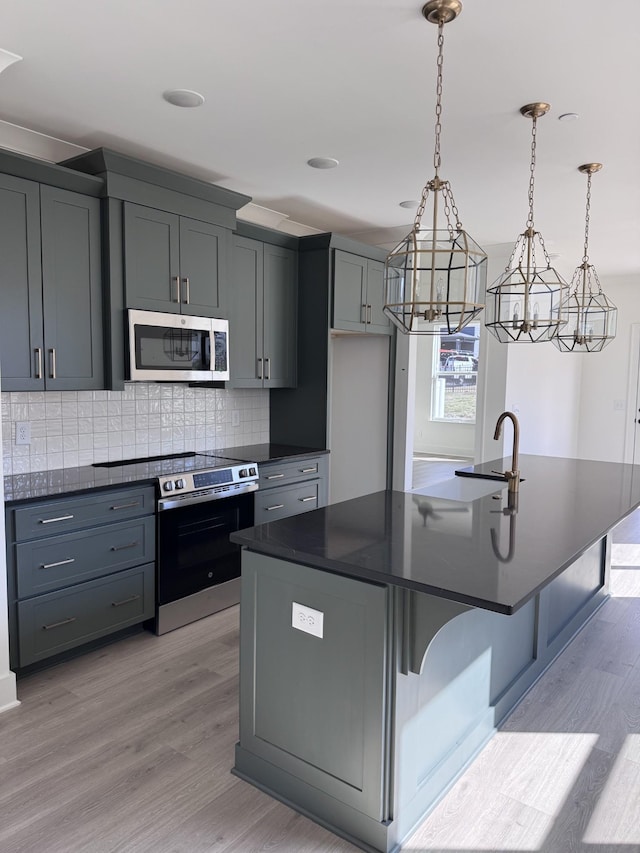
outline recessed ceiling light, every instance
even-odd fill
[[[399,207],[407,209],[417,209],[419,202],[415,200],[406,200],[399,203]]]
[[[21,61],[24,57],[3,49],[0,49],[0,73],[12,64],[16,62]]]
[[[574,121],[580,118],[577,113],[569,112],[558,116],[558,120],[563,121]]]
[[[307,163],[310,167],[317,169],[331,169],[336,167],[339,165],[339,161],[334,158],[319,157],[315,157],[308,160]]]
[[[204,96],[199,93],[192,90],[182,89],[176,89],[172,90],[168,90],[163,93],[163,98],[169,103],[176,106],[186,108],[192,108],[201,106],[205,101]]]

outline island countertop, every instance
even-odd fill
[[[492,494],[465,502],[411,492],[383,491],[234,533],[232,539],[250,550],[370,582],[392,584],[509,615],[515,612],[640,504],[640,466],[565,458],[522,455],[520,467],[522,478],[516,507],[509,507],[507,489],[496,483],[497,500]],[[478,465],[480,471],[505,470],[511,466],[509,458]]]

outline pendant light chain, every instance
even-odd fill
[[[531,149],[530,172],[530,176],[528,193],[529,211],[527,222],[527,229],[533,230],[534,222],[534,197],[535,175],[536,153],[537,116],[534,113],[532,121],[532,134]]]
[[[441,17],[438,27],[438,38],[437,42],[438,46],[437,69],[436,98],[436,108],[435,137],[434,161],[435,175],[437,179],[439,175],[439,169],[441,165],[441,132],[442,128],[441,121],[442,109],[443,73],[444,21]]]
[[[584,264],[588,264],[589,257],[588,254],[589,227],[590,223],[590,213],[591,189],[592,173],[588,171],[587,180],[586,211],[585,220],[585,229],[584,252],[582,260]]]

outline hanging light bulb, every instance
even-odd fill
[[[591,184],[592,175],[603,168],[601,163],[589,163],[578,167],[579,171],[587,175],[587,185],[584,250],[582,262],[575,270],[571,284],[571,290],[565,304],[564,309],[569,321],[566,327],[558,331],[552,339],[554,344],[563,352],[599,352],[616,336],[617,310],[603,292],[595,267],[589,263],[588,247],[590,218]]]
[[[521,107],[520,114],[532,119],[532,136],[529,189],[528,194],[529,212],[525,231],[518,237],[505,271],[487,291],[487,318],[485,325],[501,343],[519,342],[532,343],[549,340],[568,320],[562,308],[569,286],[559,273],[553,268],[541,233],[534,229],[534,181],[536,154],[537,119],[549,111],[550,105],[541,101]],[[516,323],[514,306],[524,306]],[[539,265],[541,253],[545,262]]]
[[[442,74],[444,37],[444,24],[453,20],[460,14],[462,7],[460,0],[430,0],[421,11],[426,20],[438,25],[438,45],[434,166],[436,176],[425,184],[411,233],[387,256],[385,268],[385,313],[402,332],[439,335],[443,326],[449,334],[460,330],[475,318],[485,306],[479,301],[486,285],[487,255],[462,228],[458,211],[449,182],[440,178],[441,153]],[[428,201],[432,204],[429,226],[422,228],[422,220]],[[446,223],[442,222],[442,210]]]

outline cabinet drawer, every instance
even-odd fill
[[[87,582],[66,590],[50,593],[18,603],[18,626],[20,657],[20,666],[25,666],[152,617],[154,613],[154,564],[149,564],[108,577]]]
[[[321,481],[317,479],[295,485],[280,488],[268,489],[263,492],[257,492],[255,496],[254,513],[254,521],[256,525],[303,513],[320,507]]]
[[[155,491],[153,485],[140,488],[105,492],[104,490],[97,491],[95,495],[90,492],[80,496],[35,504],[12,510],[15,535],[15,540],[20,541],[47,536],[91,526],[154,513],[155,509]]]
[[[292,462],[260,464],[259,488],[263,489],[288,483],[326,476],[326,456],[320,456]]]
[[[15,546],[17,583],[17,597],[22,598],[50,591],[152,561],[155,557],[155,517],[143,518],[43,539],[33,540]]]

